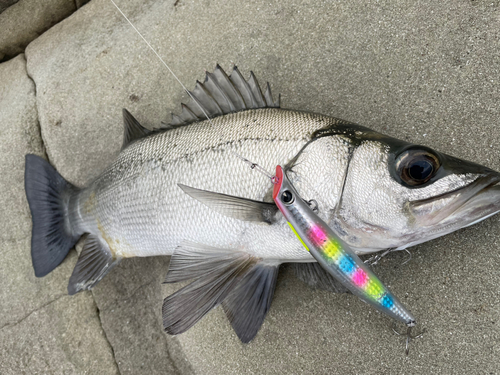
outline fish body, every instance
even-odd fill
[[[196,280],[164,301],[164,325],[168,333],[178,334],[189,328],[213,307],[222,304],[240,339],[246,343],[255,336],[271,303],[278,268],[281,263],[294,262],[308,269],[301,274],[324,280],[324,271],[311,265],[315,260],[292,233],[273,201],[272,190],[268,177],[251,170],[241,157],[254,161],[268,171],[280,164],[301,198],[316,201],[319,216],[335,234],[359,255],[390,248],[401,249],[441,236],[489,217],[500,210],[500,174],[488,168],[443,154],[428,148],[391,138],[350,122],[318,114],[283,109],[272,98],[269,85],[263,94],[255,77],[244,80],[236,67],[229,77],[219,66],[191,91],[192,100],[169,125],[153,130],[145,128],[124,110],[124,139],[122,151],[97,178],[84,187],[78,188],[68,183],[44,160],[32,155],[26,157],[25,188],[33,219],[32,256],[36,276],[44,276],[56,267],[82,235],[87,234],[83,249],[69,282],[68,290],[70,294],[91,288],[124,257],[172,255],[170,282]]]
[[[401,248],[428,240],[436,234],[444,235],[435,228],[415,226],[413,222],[418,219],[405,212],[411,202],[443,195],[469,185],[489,172],[484,168],[477,173],[450,174],[422,189],[407,188],[393,180],[387,167],[390,154],[386,145],[376,140],[359,141],[364,132],[354,125],[326,116],[274,108],[264,108],[232,114],[151,135],[127,146],[101,175],[78,193],[70,206],[70,226],[80,233],[93,233],[105,238],[114,253],[122,257],[170,255],[182,240],[189,240],[213,246],[242,248],[260,257],[289,261],[312,261],[282,221],[270,226],[262,223],[245,222],[217,213],[183,193],[178,184],[259,201],[272,201],[268,177],[250,170],[233,152],[258,162],[264,169],[271,170],[277,165],[288,165],[291,179],[306,198],[316,200],[320,208],[320,216],[330,224],[342,238],[360,254],[391,248]],[[339,133],[316,138],[317,132],[326,127]],[[468,223],[465,219],[448,229],[456,229]],[[372,137],[375,132],[368,132],[366,137]]]

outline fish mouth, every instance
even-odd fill
[[[434,227],[434,231],[439,231],[441,235],[451,232],[458,229],[472,225],[493,215],[500,211],[500,173],[492,171],[485,175],[481,175],[467,186],[458,189],[441,195],[423,200],[415,201],[409,203],[409,209],[415,220],[418,226],[427,228]],[[445,229],[446,233],[441,232]]]

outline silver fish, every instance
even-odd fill
[[[165,330],[173,334],[184,332],[212,308],[222,304],[241,341],[248,342],[256,335],[271,303],[279,265],[286,262],[297,263],[300,277],[317,284],[325,284],[338,291],[342,289],[319,267],[314,266],[314,260],[292,233],[273,202],[271,184],[266,176],[253,172],[235,154],[257,162],[263,169],[272,170],[280,164],[302,198],[316,201],[319,216],[359,255],[387,249],[405,249],[483,220],[500,211],[500,174],[486,167],[454,158],[431,149],[391,138],[355,124],[323,115],[283,109],[272,98],[269,83],[263,95],[254,74],[246,81],[236,67],[229,77],[218,65],[191,93],[194,98],[170,124],[154,130],[145,129],[124,109],[125,132],[122,151],[103,173],[85,187],[78,188],[68,183],[44,160],[32,155],[26,157],[25,187],[33,219],[32,256],[36,277],[44,276],[57,267],[82,235],[88,234],[68,287],[69,294],[92,288],[122,258],[142,256],[173,255],[167,281],[196,280],[164,300],[163,308]],[[213,119],[206,122],[201,107]]]

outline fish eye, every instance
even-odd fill
[[[440,166],[440,162],[437,156],[427,150],[419,150],[412,149],[402,152],[396,159],[396,170],[398,175],[404,183],[410,186],[418,186],[427,183],[436,173]]]
[[[281,199],[283,203],[288,204],[289,204],[293,203],[294,199],[294,197],[293,195],[289,190],[285,190],[281,195]]]

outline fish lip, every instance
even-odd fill
[[[424,221],[426,226],[436,225],[453,216],[468,204],[483,193],[494,187],[499,188],[497,200],[489,203],[500,203],[500,173],[492,171],[482,175],[466,186],[431,198],[409,202],[409,208],[411,212],[416,212],[419,208],[437,201],[445,199],[451,199],[447,205],[430,215],[425,215],[419,219],[418,215],[414,215],[417,221]],[[481,217],[472,218],[474,222],[480,221]],[[484,203],[483,208],[487,211],[487,205]],[[487,217],[492,213],[487,213],[482,216]],[[471,224],[467,224],[460,226],[463,227]]]

